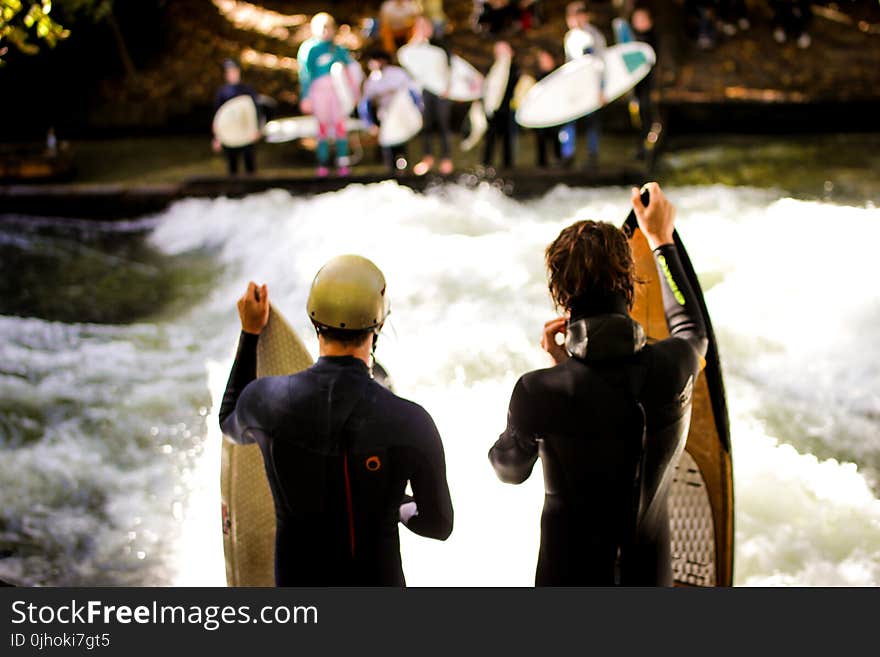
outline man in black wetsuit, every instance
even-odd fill
[[[255,104],[259,107],[257,94],[253,88],[241,82],[241,70],[237,61],[230,58],[223,61],[223,68],[225,84],[219,88],[215,97],[214,108],[214,113],[225,103],[233,98],[243,95],[250,95]],[[212,141],[213,150],[219,153],[222,149],[227,161],[227,167],[229,175],[237,175],[239,158],[243,159],[245,171],[249,174],[253,174],[256,169],[254,150],[254,145],[250,144],[242,147],[229,147],[221,144],[215,135]]]
[[[542,343],[557,365],[525,374],[515,385],[510,403],[507,428],[488,453],[499,478],[511,484],[526,481],[539,455],[543,464],[545,491],[536,585],[672,585],[672,575],[667,497],[677,460],[684,448],[690,419],[692,390],[708,345],[704,324],[695,296],[683,272],[673,240],[674,209],[655,182],[647,185],[651,201],[646,209],[635,189],[632,200],[641,229],[653,250],[660,275],[665,312],[670,331],[669,339],[646,344],[643,329],[628,316],[634,293],[634,263],[624,232],[609,224],[582,220],[563,230],[546,251],[551,296],[566,315],[546,323]],[[559,334],[565,337],[564,349],[556,340]]]
[[[520,74],[518,66],[515,60],[513,49],[507,41],[499,40],[494,45],[494,54],[496,60],[506,57],[510,60],[510,66],[504,93],[499,106],[488,118],[488,126],[484,139],[483,165],[487,167],[492,166],[494,155],[496,137],[502,140],[503,167],[507,170],[514,167],[514,149],[517,127],[515,120],[515,112],[512,105],[515,90]]]
[[[657,119],[652,97],[652,93],[656,84],[655,78],[657,69],[656,63],[647,75],[635,86],[634,91],[638,104],[638,110],[641,127],[641,137],[635,157],[640,160],[645,159],[647,148],[655,146],[648,141]],[[639,5],[634,9],[631,19],[634,39],[651,46],[655,53],[659,53],[659,46],[656,32],[654,28],[653,18],[647,6]]]
[[[387,314],[384,275],[371,261],[358,256],[341,256],[328,262],[315,277],[306,307],[318,335],[320,357],[313,367],[292,376],[255,378],[257,341],[268,319],[268,290],[251,283],[238,304],[243,331],[219,414],[223,433],[240,443],[259,443],[277,511],[275,582],[280,586],[405,586],[399,548],[398,521],[422,536],[445,540],[452,531],[453,511],[447,483],[443,445],[433,421],[423,407],[398,397],[372,379],[370,361],[375,342]],[[412,486],[413,499],[403,496],[408,481]]]

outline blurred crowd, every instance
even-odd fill
[[[689,29],[701,49],[711,49],[717,44],[720,33],[729,38],[749,30],[756,18],[766,16],[769,12],[774,40],[781,45],[791,40],[801,49],[809,48],[812,42],[809,29],[813,16],[812,6],[809,0],[769,0],[765,2],[753,3],[751,7],[743,0],[683,0],[689,23]]]
[[[461,101],[400,65],[396,57],[402,47],[418,43],[443,50],[451,71],[454,57],[468,53],[452,53],[445,37],[452,27],[441,0],[384,0],[364,30],[368,44],[357,58],[336,40],[336,23],[331,15],[321,12],[311,20],[311,37],[299,47],[298,64],[300,110],[317,118],[317,176],[328,176],[334,162],[338,175],[349,175],[352,161],[348,146],[352,108],[341,105],[330,74],[334,63],[344,68],[362,129],[378,136],[383,123],[401,115],[390,107],[403,91],[421,114],[422,159],[412,165],[407,155],[407,140],[381,147],[382,159],[389,171],[398,174],[410,170],[418,176],[435,170],[444,175],[453,173],[455,156],[452,119],[463,118],[461,149],[466,150],[482,141],[482,164],[487,167],[499,166],[508,170],[517,165],[518,141],[525,132],[534,135],[534,167],[574,167],[580,137],[585,145],[583,157],[577,158],[588,169],[599,169],[605,83],[599,81],[600,108],[583,117],[559,126],[524,131],[515,120],[517,107],[531,87],[567,63],[583,57],[602,58],[611,44],[629,40],[647,43],[659,54],[658,35],[648,1],[616,0],[589,3],[577,1],[566,4],[564,19],[567,30],[561,44],[543,38],[511,39],[563,18],[548,15],[543,0],[475,0],[468,28],[493,42],[493,68],[478,72],[489,77],[494,68],[504,66],[506,85],[497,98],[475,98],[467,111],[454,111],[454,104]],[[772,36],[778,43],[793,42],[800,48],[810,47],[809,27],[812,16],[810,3],[800,0],[768,0],[756,14],[756,4],[738,0],[678,0],[686,18],[685,27],[699,49],[712,49],[721,38],[732,38],[751,29],[754,21],[772,15]],[[662,128],[654,107],[655,68],[625,95],[627,102],[608,106],[628,108],[633,132],[639,135],[632,158],[643,160],[652,152]],[[226,63],[227,83],[217,96],[217,106],[234,95],[256,93],[241,84],[238,66]],[[253,146],[230,149],[215,142],[215,148],[226,152],[230,174],[237,171],[240,158],[248,171],[254,171]],[[516,52],[511,40],[529,44]],[[608,20],[609,7],[613,8],[614,21]],[[593,5],[602,6],[602,12],[594,12]]]

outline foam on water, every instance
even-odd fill
[[[311,276],[331,256],[352,251],[370,257],[386,272],[392,304],[392,316],[379,344],[379,357],[393,375],[399,393],[426,406],[443,434],[456,517],[456,530],[445,544],[401,533],[405,572],[412,585],[530,585],[536,561],[542,486],[539,470],[520,488],[498,483],[485,456],[504,424],[508,397],[518,374],[548,364],[537,344],[542,324],[553,312],[546,290],[542,249],[573,218],[592,217],[620,223],[626,211],[627,189],[557,190],[541,199],[520,203],[487,186],[471,190],[454,187],[423,196],[389,182],[301,200],[278,190],[240,200],[183,200],[157,219],[150,243],[171,257],[209,251],[223,269],[211,293],[182,317],[153,324],[106,328],[94,347],[102,355],[83,372],[75,368],[78,356],[65,335],[88,335],[92,328],[6,318],[0,323],[3,335],[56,331],[44,348],[0,353],[20,371],[0,378],[5,392],[32,399],[23,382],[42,367],[65,384],[30,403],[38,409],[62,405],[67,388],[110,429],[94,434],[95,420],[82,416],[16,449],[0,466],[2,481],[45,481],[40,454],[65,435],[68,458],[52,452],[58,478],[72,478],[71,491],[86,480],[107,498],[98,519],[86,504],[77,517],[98,536],[84,553],[97,574],[111,559],[103,553],[124,546],[131,517],[142,518],[166,556],[153,572],[126,561],[143,583],[223,584],[218,502],[219,435],[215,407],[206,424],[193,423],[209,387],[215,403],[222,392],[238,330],[234,303],[249,279],[268,283],[271,297],[316,351],[303,309]],[[878,210],[782,199],[772,191],[741,188],[699,187],[668,190],[679,207],[679,227],[705,286],[724,361],[732,423],[737,511],[737,584],[880,584],[880,503],[868,480],[880,470],[880,356],[869,338],[880,315],[880,291],[871,282],[871,249],[880,235]],[[115,455],[112,468],[95,466],[103,453],[119,451],[145,428],[149,439],[137,454],[149,462],[126,470]],[[50,510],[55,501],[34,482],[19,499],[22,514],[37,502]],[[169,441],[165,433],[180,419],[191,433],[191,444]],[[168,420],[161,436],[149,436],[157,416]],[[184,473],[165,463],[182,454]]]

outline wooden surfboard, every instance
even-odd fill
[[[676,231],[675,240],[685,272],[696,295],[704,317],[709,341],[705,367],[695,384],[691,422],[685,451],[678,465],[676,476],[670,491],[669,507],[672,542],[673,574],[676,585],[691,586],[732,586],[734,535],[733,530],[734,504],[729,425],[725,394],[717,345],[699,282],[683,244]],[[638,226],[634,214],[630,213],[624,228],[629,236],[637,274],[644,283],[637,285],[632,317],[642,325],[649,340],[659,340],[669,336],[664,312],[660,282],[653,254]]]
[[[271,587],[275,585],[274,566],[276,522],[274,506],[261,452],[257,444],[239,445],[224,436],[221,459],[221,496],[224,550],[226,561],[227,585],[232,586],[256,586]],[[269,321],[261,333],[257,349],[257,377],[289,375],[311,367],[313,360],[302,341],[287,321],[273,306],[270,310]]]

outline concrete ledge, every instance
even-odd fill
[[[186,198],[240,197],[273,189],[282,189],[298,196],[306,196],[340,190],[350,184],[373,184],[389,179],[381,176],[364,176],[315,178],[269,177],[207,177],[193,178],[179,184],[159,185],[120,185],[40,184],[0,186],[0,209],[1,213],[108,220],[133,218],[162,211],[175,201]],[[564,170],[529,170],[523,169],[500,173],[495,178],[480,178],[473,174],[459,173],[449,177],[433,176],[418,177],[410,175],[393,178],[399,184],[421,192],[434,186],[452,183],[473,187],[483,183],[494,185],[513,197],[527,198],[541,195],[558,185],[577,187],[620,185],[636,185],[646,181],[646,169],[634,168],[601,169],[594,171]]]

